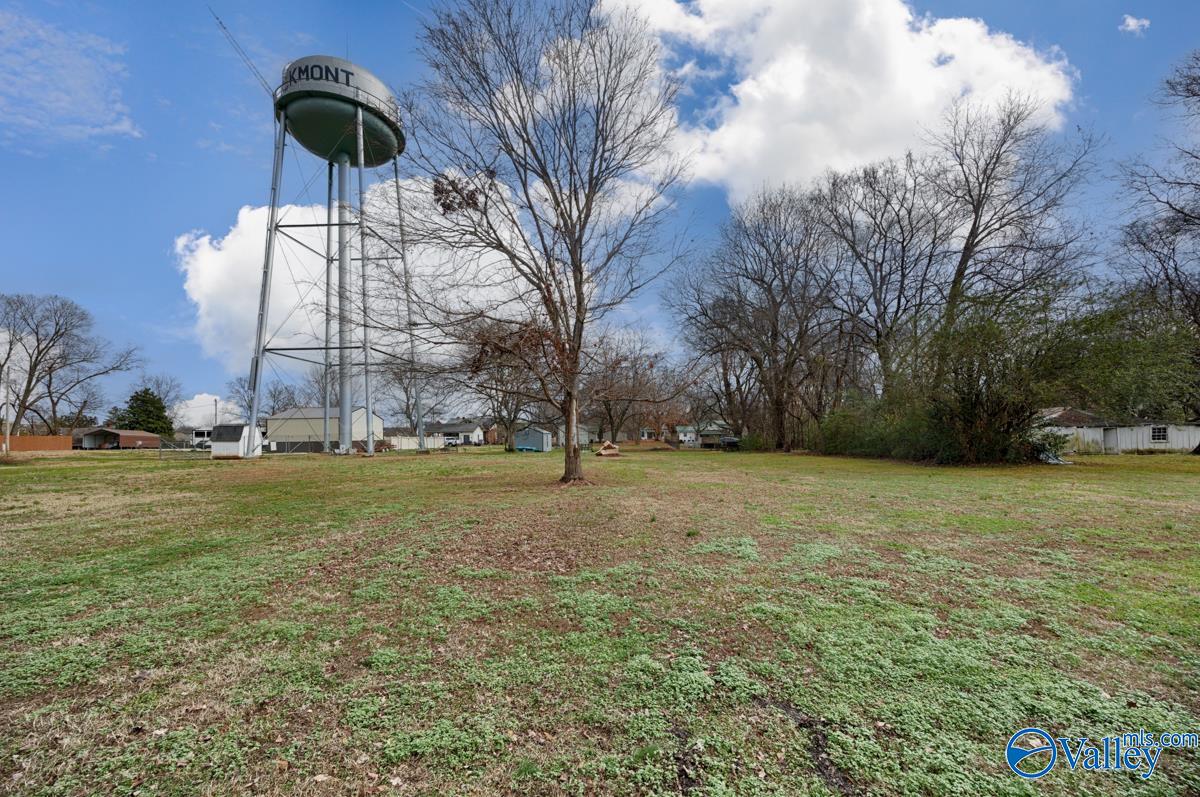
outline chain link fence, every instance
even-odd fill
[[[210,457],[210,450],[206,447],[196,447],[189,441],[179,441],[160,439],[158,451],[158,460],[163,461],[198,459],[206,459]]]

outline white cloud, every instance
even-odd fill
[[[40,144],[50,140],[83,140],[99,137],[140,137],[141,133],[122,98],[121,84],[126,75],[122,46],[96,35],[63,30],[51,24],[11,10],[0,10],[0,73],[5,77],[0,83],[0,142],[25,151],[37,151]]]
[[[1140,37],[1151,24],[1149,18],[1138,18],[1128,14],[1125,14],[1118,28],[1121,32],[1130,33]]]
[[[734,196],[743,196],[766,183],[807,180],[830,168],[844,168],[896,154],[919,144],[925,131],[937,125],[951,102],[967,94],[988,101],[1015,90],[1041,99],[1053,124],[1061,124],[1065,107],[1071,100],[1075,72],[1059,50],[1039,51],[976,19],[919,17],[903,0],[702,0],[684,5],[671,0],[649,0],[636,6],[683,60],[699,55],[724,66],[729,88],[701,109],[699,120],[685,131],[697,178],[726,185]]]
[[[197,393],[192,398],[181,401],[175,407],[181,424],[192,427],[212,427],[214,417],[214,401],[216,401],[216,416],[219,423],[232,422],[239,417],[240,411],[235,404],[211,393]]]
[[[256,326],[268,211],[266,207],[244,207],[239,210],[236,222],[224,237],[216,238],[202,230],[179,235],[174,244],[187,295],[196,307],[195,335],[206,356],[217,358],[230,374],[248,373]],[[324,259],[293,242],[280,239],[276,251],[270,301],[268,335],[274,335],[270,345],[312,346],[323,332]],[[300,223],[325,222],[325,209],[320,206],[281,206],[280,219]],[[319,252],[325,250],[324,230],[317,228],[294,228],[287,231]]]
[[[268,208],[244,206],[238,212],[236,221],[222,237],[198,229],[176,237],[174,247],[178,267],[184,277],[184,290],[196,309],[192,332],[206,356],[217,359],[231,375],[248,373],[256,328],[268,213]],[[285,231],[305,245],[277,236],[267,327],[268,346],[320,346],[324,330],[324,270],[325,228],[290,228]],[[371,263],[371,314],[382,323],[397,327],[401,299],[387,270],[399,265],[393,256],[392,261]],[[411,247],[410,256],[416,292],[428,291],[430,282],[444,287],[461,264],[443,255]],[[386,234],[395,234],[389,225],[395,216],[394,183],[390,180],[373,184],[368,191],[368,218]],[[281,223],[324,224],[327,212],[323,206],[284,205],[278,210]],[[420,212],[437,219],[428,188],[409,186],[408,213]],[[307,365],[275,355],[263,375],[269,378],[277,371],[297,374]],[[355,315],[361,310],[361,269],[357,259],[351,261],[351,295]],[[398,347],[393,336],[378,330],[372,334],[372,345],[385,349]],[[358,231],[351,228],[350,257],[358,258]],[[392,255],[389,250],[373,243],[370,254],[373,259]],[[299,356],[320,361],[322,352],[294,352]],[[354,330],[355,343],[361,340],[358,324]]]

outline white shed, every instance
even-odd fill
[[[211,444],[211,450],[210,455],[212,459],[232,459],[243,458],[247,456],[247,443],[253,433],[248,456],[253,457],[261,456],[262,450],[262,437],[260,431],[245,424],[215,425],[210,436]]]

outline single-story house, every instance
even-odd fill
[[[528,426],[517,431],[514,436],[514,446],[517,451],[547,452],[551,450],[553,442],[551,433],[547,430],[536,426]]]
[[[694,448],[700,447],[699,437],[694,426],[688,425],[677,425],[673,427],[673,435],[672,442],[681,447]]]
[[[212,459],[233,459],[242,458],[248,455],[252,457],[260,455],[262,451],[262,436],[260,430],[251,427],[247,424],[225,424],[214,426],[208,438],[211,444],[210,455]],[[247,441],[253,433],[252,443]]]
[[[1144,451],[1191,452],[1200,447],[1200,422],[1177,423],[1165,421],[1139,420],[1128,423],[1109,422],[1096,414],[1067,407],[1053,407],[1040,411],[1043,428],[1047,431],[1067,436],[1066,453],[1095,453],[1114,454]]]
[[[323,407],[296,407],[266,417],[266,438],[274,451],[282,444],[315,444],[318,448],[323,441]],[[364,448],[367,435],[366,409],[361,406],[353,410],[351,417],[351,444],[358,448]],[[336,448],[340,435],[338,409],[331,406],[329,424],[331,444]],[[384,421],[378,414],[373,414],[374,439],[381,442],[384,438]]]
[[[112,449],[158,449],[161,443],[161,439],[159,435],[141,430],[114,429],[107,427],[95,427],[74,432],[75,447],[87,450]]]
[[[480,424],[476,421],[464,418],[454,422],[426,424],[426,434],[443,434],[446,444],[452,443],[456,445],[484,445],[484,432]]]
[[[733,437],[737,437],[729,427],[722,423],[713,423],[704,424],[697,432],[697,445],[702,448],[722,448],[722,438]]]

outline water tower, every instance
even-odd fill
[[[330,384],[331,353],[337,351],[338,377],[338,453],[351,453],[352,440],[351,369],[363,368],[368,454],[374,453],[373,399],[371,389],[371,349],[368,309],[367,221],[363,212],[365,170],[392,162],[397,179],[397,203],[399,198],[397,157],[404,151],[405,140],[395,99],[382,81],[360,67],[336,57],[318,55],[298,59],[284,67],[281,85],[273,92],[276,127],[268,224],[254,352],[249,376],[253,393],[249,422],[250,430],[256,429],[259,415],[263,367],[266,355],[272,353],[324,366],[325,379],[323,425],[324,451],[330,451]],[[326,227],[324,346],[269,348],[265,342],[276,237],[282,235],[313,251],[287,231],[299,227]],[[278,199],[287,135],[308,151],[328,162],[326,223],[322,224],[286,224],[278,219]],[[361,287],[361,314],[356,316],[352,303],[351,236],[357,226]],[[357,167],[358,213],[354,221],[350,197],[350,166]],[[259,453],[250,434],[244,456],[255,456]],[[323,364],[307,358],[305,354],[324,351]],[[361,344],[353,343],[354,328],[361,324]],[[335,305],[337,320],[336,339],[332,329]],[[335,215],[334,178],[335,166],[337,191]],[[337,262],[335,298],[333,261]],[[361,362],[355,363],[355,350],[361,352]],[[418,439],[423,442],[423,429],[418,428]]]

